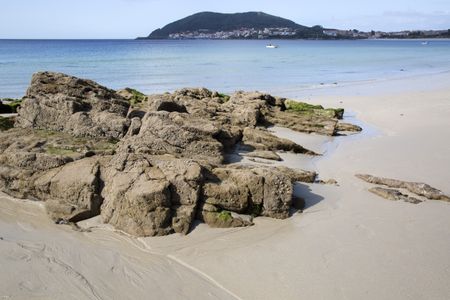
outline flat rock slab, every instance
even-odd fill
[[[409,197],[408,195],[404,194],[397,190],[379,187],[375,187],[368,190],[378,196],[379,196],[388,200],[396,201],[401,200],[408,203],[417,204],[423,202],[423,201],[413,197]]]

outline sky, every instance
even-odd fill
[[[65,38],[69,39],[84,38],[134,38],[138,36],[146,36],[154,30],[179,19],[200,11],[233,12],[260,11],[290,19],[300,24],[309,26],[320,25],[328,28],[393,31],[415,29],[450,29],[450,0],[379,0],[375,1],[353,0],[323,0],[319,1],[307,0],[230,0],[224,1],[208,0],[45,0],[0,0],[0,38],[7,39],[21,38],[48,39]]]

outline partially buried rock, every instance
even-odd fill
[[[441,191],[428,185],[429,184],[414,182],[409,182],[393,179],[373,176],[366,174],[356,174],[355,176],[369,183],[383,185],[394,188],[403,188],[417,195],[425,197],[431,200],[438,200],[450,202],[450,197],[446,195]]]
[[[362,128],[360,126],[348,123],[338,123],[336,127],[336,131],[339,132],[358,132],[362,131]]]
[[[213,212],[202,210],[199,215],[199,219],[207,224],[212,227],[217,228],[243,227],[252,226],[253,224],[251,216],[238,214],[233,212],[223,210],[219,212]]]
[[[396,201],[401,200],[410,203],[417,204],[422,202],[422,201],[418,199],[413,197],[409,197],[408,195],[404,194],[397,190],[378,187],[374,187],[374,188],[369,189],[369,191],[381,197],[389,200]]]

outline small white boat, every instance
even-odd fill
[[[267,47],[265,48],[273,49],[278,48],[278,45],[269,44],[265,46]]]
[[[428,45],[429,44],[428,41],[425,41],[420,44],[424,45]]]

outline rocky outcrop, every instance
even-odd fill
[[[251,226],[253,217],[262,216],[283,219],[288,217],[293,203],[293,184],[298,181],[314,182],[317,173],[280,167],[224,164],[224,157],[238,148],[244,148],[248,156],[279,160],[279,151],[311,155],[315,153],[289,140],[276,137],[266,129],[271,124],[280,124],[301,131],[332,135],[336,133],[340,117],[338,111],[315,108],[314,113],[294,111],[285,105],[285,99],[273,97],[267,94],[238,92],[230,96],[203,89],[183,89],[170,94],[148,96],[129,88],[116,92],[91,81],[57,73],[44,72],[35,74],[19,111],[14,128],[0,132],[0,190],[17,197],[44,201],[49,216],[57,223],[76,222],[97,215],[117,229],[136,236],[159,236],[174,233],[188,234],[196,218],[214,227]]]
[[[422,196],[428,199],[433,200],[438,200],[450,202],[450,197],[439,190],[430,186],[430,185],[423,183],[413,182],[409,182],[393,179],[373,176],[365,174],[356,174],[355,176],[369,183],[387,186],[388,187],[400,189],[404,189],[419,196]]]
[[[126,132],[130,122],[126,117],[129,107],[129,103],[115,92],[89,80],[85,80],[59,73],[41,72],[33,75],[32,81],[23,100],[19,115],[16,119],[16,127],[42,129],[67,132],[75,136],[121,138]]]

